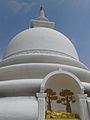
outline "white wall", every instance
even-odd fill
[[[6,97],[4,98],[0,98],[0,120],[37,120],[38,118],[38,103],[35,97]]]

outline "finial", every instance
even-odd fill
[[[41,3],[40,8],[40,17],[45,17],[44,8],[44,7]]]
[[[46,18],[44,12],[44,8],[43,4],[40,5],[39,18],[38,16],[35,20],[31,20],[31,26],[30,24],[31,28],[38,27],[45,27],[54,29],[54,22],[50,22],[47,17]]]

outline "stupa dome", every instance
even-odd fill
[[[12,39],[8,45],[6,50],[5,57],[11,56],[12,55],[17,54],[24,51],[34,50],[38,49],[36,50],[46,50],[55,51],[66,55],[76,59],[78,60],[78,56],[76,51],[73,45],[68,38],[61,33],[57,31],[50,28],[38,27],[34,27],[36,28],[30,28],[26,30],[25,30],[17,35]]]

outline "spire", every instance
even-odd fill
[[[48,21],[48,19],[49,18],[45,17],[44,7],[42,3],[40,6],[39,17],[35,18],[38,20]]]
[[[40,17],[45,17],[44,7],[41,3],[40,10]]]
[[[55,24],[53,23],[55,22],[50,22],[46,16],[45,18],[44,6],[41,4],[40,6],[39,17],[35,18],[37,19],[32,19],[31,22],[31,26],[30,24],[31,28],[36,27],[43,27],[52,28],[53,29]]]

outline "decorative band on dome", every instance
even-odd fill
[[[6,59],[6,58],[20,55],[29,54],[29,55],[32,54],[42,54],[40,53],[46,54],[59,55],[68,57],[72,58],[76,60],[77,59],[67,54],[60,52],[51,50],[39,49],[31,49],[33,50],[28,50],[22,51],[15,53],[12,54],[3,58]]]

